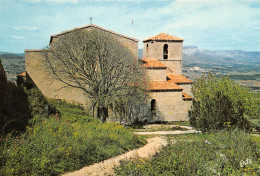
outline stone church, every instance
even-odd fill
[[[192,81],[184,76],[182,73],[182,67],[183,63],[182,54],[183,39],[164,33],[162,33],[149,38],[143,41],[144,45],[143,50],[143,58],[140,62],[145,68],[147,76],[149,77],[150,107],[147,111],[150,116],[149,118],[153,121],[183,121],[188,120],[188,109],[190,108],[192,100],[191,91],[191,87]],[[26,84],[30,84],[38,87],[45,96],[49,98],[62,99],[72,102],[79,103],[88,108],[90,103],[86,96],[79,90],[74,88],[68,87],[63,88],[64,84],[58,81],[52,79],[44,69],[44,67],[41,61],[43,50],[37,49],[25,49],[25,73],[18,75],[18,79],[22,79],[26,80]],[[138,53],[138,40],[103,28],[93,24],[91,24],[86,26],[80,27],[57,34],[51,36],[49,45],[51,46],[53,42],[58,42],[60,36],[65,35],[69,35],[70,32],[77,30],[100,30],[110,34],[121,42],[137,57]]]

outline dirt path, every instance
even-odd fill
[[[106,160],[89,166],[87,166],[77,171],[72,172],[64,174],[64,176],[97,176],[110,175],[114,175],[114,173],[113,168],[119,165],[121,160],[126,160],[140,158],[148,158],[152,156],[162,148],[162,147],[167,145],[167,139],[163,136],[162,135],[175,134],[199,133],[200,131],[195,130],[190,127],[184,126],[180,126],[189,130],[185,131],[181,131],[177,130],[173,131],[151,131],[135,132],[135,134],[142,135],[160,135],[152,138],[147,139],[148,143],[144,146],[137,149],[135,149],[126,153]],[[147,128],[160,128],[164,125],[151,125],[144,127]],[[173,127],[177,125],[175,125],[166,125],[169,127]]]
[[[152,156],[164,146],[167,145],[167,139],[163,137],[155,137],[147,140],[149,142],[144,146],[139,148],[128,152],[124,154],[108,159],[99,163],[94,164],[83,168],[77,171],[76,171],[69,173],[63,175],[65,176],[95,176],[110,175],[114,175],[113,167],[120,165],[119,161],[134,158],[147,158]]]

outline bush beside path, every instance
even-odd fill
[[[158,135],[160,136],[152,137],[147,139],[147,144],[144,146],[137,149],[135,149],[124,154],[117,156],[89,166],[87,166],[77,171],[72,172],[62,175],[65,176],[84,176],[88,175],[92,176],[111,175],[115,175],[114,171],[113,167],[114,168],[120,165],[120,161],[133,160],[139,159],[141,158],[146,159],[151,157],[160,151],[162,147],[167,146],[168,142],[166,137],[160,135],[176,134],[174,135],[181,134],[199,133],[199,131],[197,131],[188,126],[181,126],[182,128],[186,128],[189,130],[185,131],[176,130],[174,131],[152,131],[134,132],[135,134],[140,135]],[[164,128],[173,127],[177,125],[160,125],[159,129]],[[147,128],[157,128],[158,130],[158,125],[151,125]]]

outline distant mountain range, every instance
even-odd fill
[[[211,50],[201,49],[195,46],[188,46],[183,48],[183,57],[184,63],[188,64],[192,64],[196,63],[201,64],[218,64],[222,65],[235,63],[236,64],[242,64],[249,63],[260,64],[260,52],[252,51],[232,50]]]
[[[217,64],[224,65],[234,63],[239,64],[252,63],[256,64],[260,64],[260,52],[254,51],[232,50],[208,50],[199,48],[195,46],[184,46],[183,49],[183,60],[185,65],[190,64]],[[0,50],[0,58],[7,59],[23,59],[24,55],[24,53],[19,53],[1,52]],[[138,49],[138,58],[142,58],[143,56],[143,49]]]
[[[260,70],[259,72],[260,64],[260,52],[253,51],[231,50],[208,50],[199,48],[195,46],[184,46],[183,49],[183,73],[191,79],[194,80],[204,74],[210,72],[214,73],[218,75],[231,75],[232,79],[240,81],[241,84],[246,85],[258,90],[260,89]],[[0,52],[0,58],[2,58],[2,63],[5,69],[7,76],[8,80],[16,81],[16,75],[24,71],[25,70],[24,53],[18,53]],[[138,53],[138,58],[143,58],[143,50],[139,48]]]

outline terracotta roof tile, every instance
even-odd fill
[[[182,88],[173,82],[167,81],[152,81],[150,82],[149,83],[149,90],[183,90]]]
[[[146,38],[148,39],[143,40],[143,42],[155,40],[171,41],[183,41],[184,39],[177,37],[169,34],[163,33],[161,33],[152,37]]]
[[[23,72],[19,74],[16,76],[21,76],[22,77],[26,76],[26,72]]]
[[[183,101],[184,100],[192,100],[193,98],[191,96],[184,92],[182,92]]]
[[[161,69],[159,68],[163,69],[166,69],[167,68],[164,64],[157,60],[146,59],[142,59],[143,63],[144,62],[143,66],[146,68],[154,68]]]
[[[171,81],[172,81],[178,84],[179,83],[192,83],[192,80],[189,79],[183,75],[167,75],[167,76],[170,80]]]

